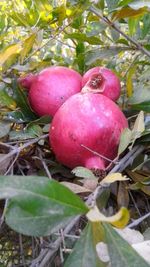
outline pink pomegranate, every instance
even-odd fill
[[[124,128],[128,127],[127,121],[124,115],[117,105],[111,100],[102,94],[84,93],[78,93],[67,100],[58,110],[53,119],[49,135],[51,146],[55,154],[58,161],[71,168],[78,166],[84,166],[88,168],[94,168],[104,170],[110,162],[107,159],[113,160],[116,156],[121,133]]]
[[[42,71],[36,75],[30,74],[23,78],[19,78],[19,83],[24,87],[30,90],[28,96],[30,104],[33,110],[40,116],[44,115],[48,115],[53,116],[61,105],[71,96],[81,91],[81,87],[82,79],[80,74],[74,70],[61,66],[53,66],[48,68],[47,68]]]
[[[86,72],[83,77],[82,82],[82,87],[84,87],[82,91],[84,92],[88,92],[92,91],[96,93],[100,93],[115,101],[119,98],[120,94],[121,87],[119,79],[112,71],[106,68],[102,67],[94,67]]]

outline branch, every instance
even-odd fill
[[[34,260],[30,266],[31,267],[46,267],[48,262],[50,262],[50,260],[59,248],[62,242],[62,238],[60,236],[52,245],[49,249],[45,249],[41,251],[40,255]],[[109,173],[120,172],[122,172],[126,167],[130,165],[135,158],[144,150],[144,146],[138,145],[140,146],[136,146],[123,157],[120,161]],[[79,220],[80,220],[81,216],[79,216],[72,220],[71,222],[64,230],[64,235],[69,233]],[[96,189],[88,198],[86,202],[86,204],[91,205],[95,197],[95,195],[97,195],[98,188],[96,188]]]
[[[126,39],[133,44],[134,44],[137,49],[141,51],[141,52],[149,57],[150,57],[150,52],[146,49],[139,43],[131,37],[127,35],[119,28],[111,21],[105,16],[102,15],[95,7],[91,6],[89,9],[89,11],[90,11],[100,18],[101,20],[109,26],[114,29],[119,33]]]
[[[19,147],[13,147],[13,150],[6,155],[5,155],[0,159],[0,163],[4,162],[5,160],[9,160],[7,159],[17,154],[19,155],[21,151],[29,146],[30,146],[35,143],[42,139],[44,139],[48,137],[48,134],[44,134],[46,135],[43,135],[39,137],[35,138],[30,141]]]

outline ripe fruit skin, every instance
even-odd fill
[[[39,116],[48,115],[53,116],[61,105],[71,96],[81,91],[81,87],[82,79],[81,75],[77,72],[73,70],[66,67],[60,66],[53,66],[48,68],[47,68],[42,71],[37,75],[31,75],[24,78],[24,80],[20,78],[20,84],[24,86],[29,89],[28,99],[32,108]]]
[[[88,89],[95,90],[95,92],[99,92],[104,95],[113,100],[114,101],[118,100],[118,99],[120,96],[121,87],[119,79],[112,71],[106,68],[102,67],[94,67],[86,72],[83,77],[82,82],[82,87],[86,86],[84,87],[82,91],[85,92],[90,90]]]
[[[93,153],[96,152],[110,159],[114,159],[116,156],[121,133],[123,129],[128,127],[127,121],[124,115],[117,105],[113,101],[101,94],[85,93],[78,93],[67,100],[59,109],[53,119],[49,134],[51,146],[55,154],[58,161],[71,168],[78,166],[84,166],[88,168],[94,168],[104,170],[110,162]],[[89,151],[89,149],[95,151],[93,152]]]

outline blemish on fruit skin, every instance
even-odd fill
[[[54,130],[56,128],[53,126],[52,125],[51,130]]]

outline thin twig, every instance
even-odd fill
[[[43,267],[47,266],[47,264],[59,248],[62,242],[62,238],[60,236],[53,244],[53,248],[43,250],[40,254],[33,262],[30,267]],[[131,164],[132,160],[140,154],[144,149],[144,147],[142,146],[137,146],[133,148],[133,150],[128,152],[125,157],[120,160],[119,164],[114,167],[110,172],[111,173],[113,173],[117,171],[120,172],[124,170],[127,166]],[[78,216],[64,229],[64,236],[70,232],[72,228],[76,225],[76,223],[80,220],[81,216]],[[98,191],[98,189],[97,189],[87,198],[89,199],[85,202],[89,205],[93,202],[93,198],[95,198]]]
[[[26,267],[25,259],[24,252],[23,243],[22,236],[23,235],[19,234],[19,238],[20,252],[22,260],[23,267]]]
[[[109,26],[114,29],[119,33],[126,39],[133,44],[134,44],[134,46],[144,54],[148,56],[149,58],[150,56],[150,52],[146,49],[139,43],[131,37],[126,34],[117,26],[105,16],[103,16],[103,14],[93,6],[92,5],[89,9],[89,11],[90,11],[100,18],[101,20]]]
[[[39,158],[42,164],[47,175],[49,179],[52,179],[52,177],[47,165],[44,159],[43,158],[42,153],[40,149],[38,149],[39,153],[39,157],[36,158]]]
[[[14,148],[13,150],[6,155],[2,156],[4,157],[0,159],[0,163],[6,160],[10,157],[15,156],[13,155],[18,154],[23,150],[29,146],[37,142],[42,139],[44,139],[48,137],[48,134],[44,134],[46,135],[43,135],[39,137],[35,138],[32,140],[19,147]]]
[[[135,220],[127,226],[130,228],[132,228],[136,226],[149,217],[150,217],[150,211],[149,213]]]

